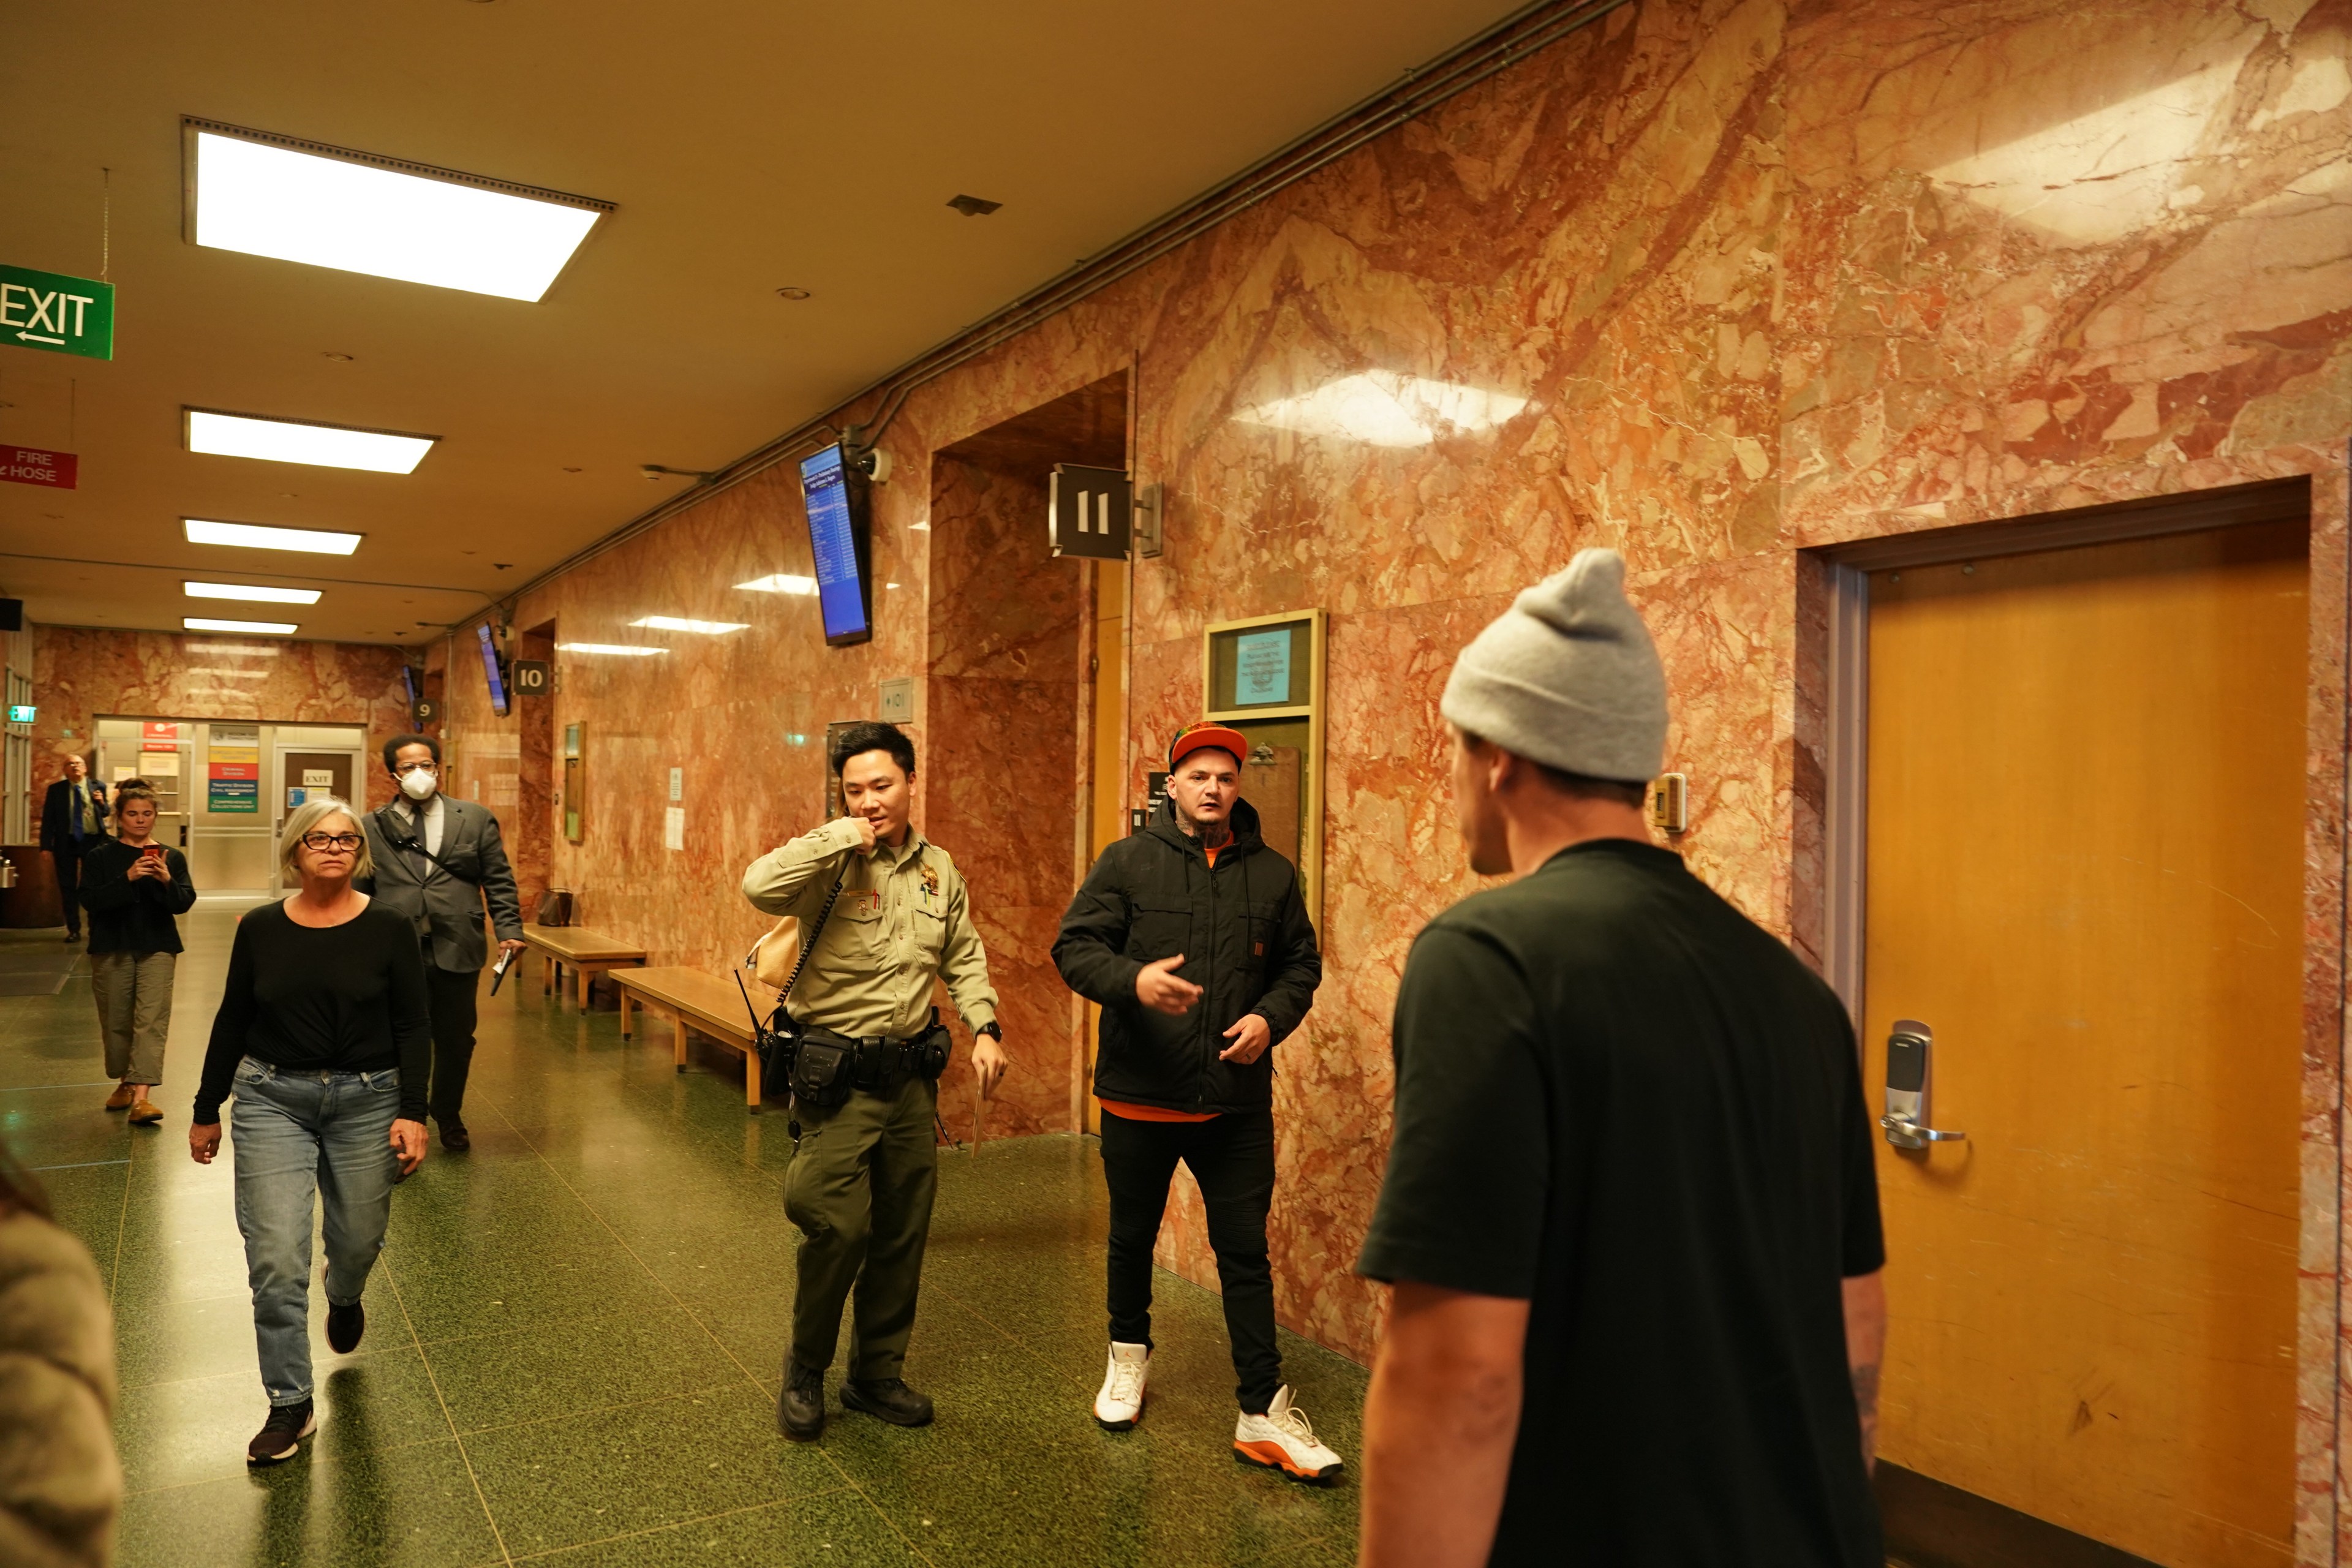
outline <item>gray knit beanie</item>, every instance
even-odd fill
[[[1663,765],[1668,718],[1663,666],[1642,618],[1623,595],[1624,560],[1618,551],[1594,548],[1579,551],[1566,569],[1520,594],[1510,609],[1488,626],[1458,655],[1441,703],[1443,716],[1464,730],[1534,761],[1591,778],[1638,783],[1655,777]]]

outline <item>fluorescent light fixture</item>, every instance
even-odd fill
[[[191,452],[397,474],[412,473],[439,437],[186,407],[184,413],[186,447]]]
[[[363,536],[358,533],[291,528],[186,518],[183,520],[185,536],[190,542],[329,554],[349,555],[354,552]]]
[[[803,596],[814,596],[818,590],[816,579],[813,576],[777,574],[761,577],[734,585],[740,590]]]
[[[719,635],[748,629],[748,624],[719,622],[662,616],[647,616],[630,623],[632,626],[709,635]]]
[[[1498,391],[1383,371],[1370,371],[1333,381],[1305,394],[1245,409],[1234,416],[1237,421],[1379,447],[1412,447],[1429,445],[1444,434],[1481,433],[1508,421],[1527,406],[1528,399]]]
[[[184,581],[184,593],[189,597],[226,599],[269,603],[309,605],[316,604],[321,596],[320,590],[193,581]]]
[[[558,651],[581,654],[638,657],[663,654],[669,650],[660,647],[590,643],[562,643],[557,645]]]
[[[184,618],[184,629],[193,631],[285,635],[290,635],[299,629],[298,624],[191,616]]]
[[[527,301],[540,300],[611,204],[315,143],[191,121],[192,239],[200,246]]]

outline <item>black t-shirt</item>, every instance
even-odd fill
[[[224,997],[215,1018],[193,1116],[200,1126],[215,1123],[239,1060],[247,1055],[284,1068],[361,1072],[400,1068],[400,1118],[422,1121],[425,1113],[432,1041],[420,942],[412,921],[373,901],[352,920],[333,927],[306,927],[290,920],[281,900],[257,907],[241,918],[234,939]]]
[[[1523,1412],[1492,1563],[1880,1565],[1884,1561],[1844,1347],[1841,1280],[1884,1264],[1870,1129],[1853,1032],[1835,994],[1789,952],[1657,847],[1613,838],[1576,845],[1514,884],[1469,898],[1431,922],[1412,949],[1396,1007],[1396,1122],[1388,1173],[1359,1269],[1368,1276],[1530,1301]]]

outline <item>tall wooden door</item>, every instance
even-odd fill
[[[1892,1022],[1916,1018],[1934,1031],[1932,1122],[1968,1136],[1913,1152],[1879,1145],[1892,1321],[1882,1396],[1883,1453],[1904,1467],[2155,1562],[2187,1568],[2292,1562],[2306,627],[2306,530],[2263,524],[1874,574],[1870,583],[1865,978],[1866,1081],[1877,1107]]]

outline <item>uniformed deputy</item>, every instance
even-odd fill
[[[833,1108],[803,1100],[798,1114],[806,1126],[786,1183],[786,1212],[803,1235],[779,1424],[787,1437],[805,1442],[821,1435],[825,1417],[824,1375],[835,1356],[843,1309],[855,1286],[852,1350],[842,1404],[907,1427],[930,1422],[934,1405],[902,1381],[935,1191],[936,1058],[928,1075],[920,1050],[937,1017],[929,1006],[936,977],[975,1035],[973,1067],[982,1095],[991,1093],[1007,1068],[983,947],[970,916],[965,883],[946,853],[909,829],[913,744],[893,725],[866,722],[843,732],[831,750],[847,815],[771,851],[745,871],[745,897],[763,912],[798,917],[804,936],[815,924],[838,878],[840,890],[788,1001],[791,1013],[818,1043],[849,1047],[855,1089]]]

